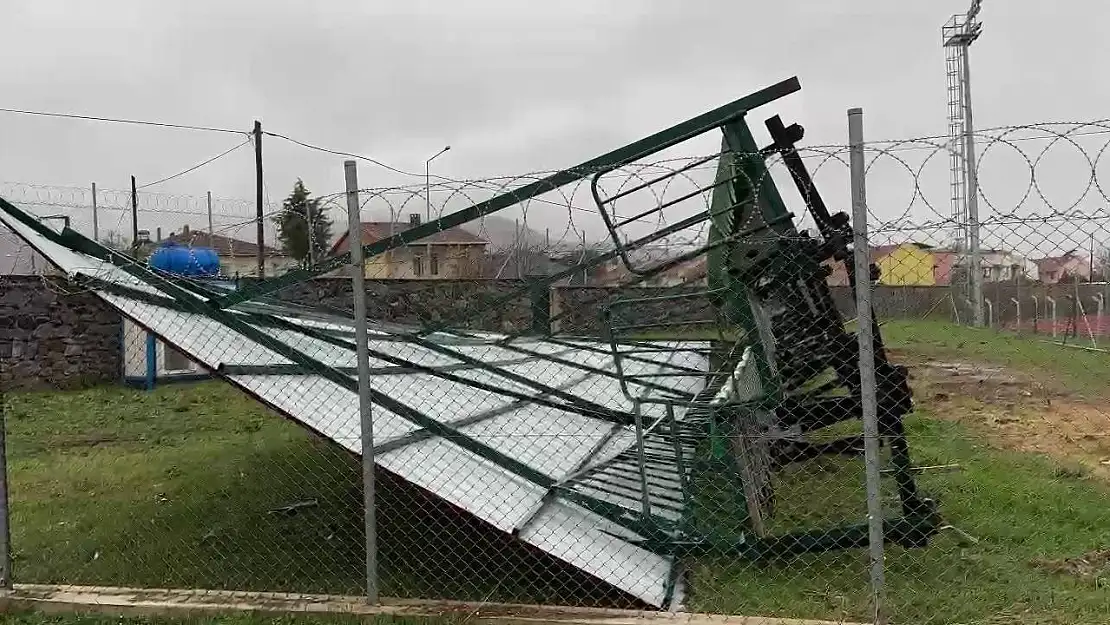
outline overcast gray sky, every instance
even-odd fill
[[[951,14],[966,11],[968,1],[806,0],[771,2],[636,0],[602,2],[498,1],[122,1],[6,0],[0,30],[5,63],[0,64],[0,106],[246,129],[258,118],[268,130],[322,146],[364,154],[406,170],[422,172],[424,160],[447,143],[454,149],[435,161],[434,172],[455,178],[489,176],[571,165],[790,76],[799,76],[803,91],[758,112],[752,122],[758,130],[764,117],[776,112],[807,127],[806,144],[846,142],[845,109],[864,107],[868,139],[944,134],[946,130],[944,53],[940,45],[940,26]],[[1093,0],[1072,0],[1063,13],[1051,3],[1028,0],[986,0],[983,5],[984,34],[971,52],[977,127],[1110,117],[1110,85],[1103,79],[1109,43],[1102,29],[1110,18],[1110,4]],[[237,136],[0,114],[0,181],[124,188],[133,173],[142,184],[174,173],[241,142]],[[343,159],[268,138],[265,142],[266,193],[277,201],[299,176],[318,194],[341,190]],[[253,198],[253,156],[246,147],[204,168],[151,189],[177,194]],[[365,186],[417,182],[361,163],[360,182]],[[946,211],[945,163],[939,163],[937,204]],[[551,228],[564,218],[532,214],[529,222]]]

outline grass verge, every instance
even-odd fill
[[[109,388],[70,393],[32,393],[9,396],[8,424],[16,579],[23,582],[218,588],[340,593],[359,593],[363,572],[358,462],[220,383],[164,387],[150,393]],[[972,544],[951,531],[941,534],[929,548],[907,552],[893,547],[888,552],[888,601],[896,623],[1110,623],[1110,570],[1073,564],[1110,546],[1107,485],[1038,455],[997,449],[975,428],[939,417],[925,401],[908,426],[916,464],[960,463],[962,471],[923,474],[919,484],[939,501],[944,518],[978,540]],[[489,562],[505,545],[471,540],[461,554],[459,547],[471,532],[461,521],[443,528],[421,518],[412,502],[384,502],[378,518],[395,519],[392,529],[383,528],[382,545],[405,545],[384,557],[385,595],[566,602],[576,589],[552,589],[541,570],[511,570]],[[799,617],[866,620],[869,600],[866,554],[852,550],[760,565],[707,558],[693,563],[692,609]],[[1097,394],[1109,368],[1106,355],[1047,345],[1034,340],[943,324],[890,322],[883,327],[889,344],[904,355],[1011,364],[1034,370],[1082,393]],[[857,462],[849,472],[823,460],[779,476],[779,509],[785,518],[809,514],[863,521],[863,477]]]
[[[1059,470],[1051,461],[1031,455],[992,449],[961,425],[919,414],[908,422],[915,463],[941,464],[959,461],[963,470],[922,475],[918,485],[938,500],[944,519],[979,541],[970,544],[951,531],[942,532],[926,549],[909,550],[887,547],[887,598],[894,622],[1015,624],[1106,623],[1110,617],[1110,569],[1076,576],[1051,565],[1110,546],[1109,490],[1104,484]],[[859,550],[810,556],[766,565],[708,560],[697,563],[693,584],[696,608],[810,618],[868,619],[869,599],[867,555]],[[856,499],[857,521],[865,519],[861,472],[824,472],[824,488],[813,490],[814,473],[801,477],[809,486],[809,500],[784,502],[791,507],[845,506],[841,494]],[[784,492],[798,485],[779,485]]]
[[[360,461],[345,451],[319,439],[220,381],[162,386],[151,393],[110,387],[63,393],[9,394],[7,411],[14,570],[16,582],[31,583],[297,592],[357,595],[364,591],[365,570]],[[571,587],[565,575],[546,579],[531,572],[554,566],[536,553],[379,470],[377,495],[380,586],[382,596],[561,603],[602,601],[600,585]]]

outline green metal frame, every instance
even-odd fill
[[[657,206],[655,211],[711,190],[709,244],[691,254],[706,254],[708,287],[700,294],[710,297],[726,330],[714,341],[712,374],[724,377],[731,373],[744,349],[753,359],[761,389],[757,396],[711,409],[703,434],[710,441],[709,461],[701,463],[701,473],[735,469],[738,458],[728,442],[736,437],[735,424],[760,412],[780,418],[788,414],[803,431],[812,431],[861,414],[859,396],[821,396],[834,387],[852,383],[842,373],[839,382],[831,382],[802,395],[785,385],[777,360],[772,320],[763,309],[761,280],[798,281],[824,285],[818,242],[798,232],[764,161],[779,150],[784,153],[808,207],[816,214],[827,242],[841,259],[846,238],[836,229],[842,222],[827,218],[827,212],[793,149],[793,132],[800,138],[800,127],[784,129],[776,116],[767,123],[779,144],[760,149],[742,114],[720,126],[723,136],[717,174],[711,185]],[[676,554],[730,553],[753,558],[867,545],[867,523],[849,524],[806,532],[765,536],[755,517],[764,492],[748,503],[748,522],[755,531],[736,544],[702,535],[689,523],[668,523],[652,518],[661,527],[659,543],[649,539],[643,544],[654,551]],[[893,450],[894,471],[903,508],[902,515],[888,520],[887,539],[905,546],[923,546],[941,525],[934,501],[920,497],[912,480],[901,421],[904,407],[880,407],[886,411],[883,432]],[[613,310],[682,296],[616,297],[603,311],[609,341],[618,364],[622,356],[619,346],[627,344],[626,333],[661,327],[662,323],[622,326],[614,321]],[[775,458],[791,456],[800,461],[824,454],[857,454],[861,437],[848,436],[830,442],[782,444]],[[680,169],[604,199],[597,191],[600,173],[594,176],[594,199],[619,251],[622,245],[619,227],[654,211],[615,221],[606,212],[611,201],[674,176]],[[879,374],[897,380],[897,370],[886,362],[879,342]],[[650,275],[653,268],[636,267],[627,254],[618,255],[634,276]],[[640,459],[648,440],[641,437]],[[752,487],[739,479],[740,490]],[[811,294],[821,300],[820,288]],[[646,477],[641,463],[639,479]],[[628,467],[630,480],[635,469]]]
[[[451,348],[445,339],[478,341],[458,329],[434,338],[458,320],[449,318],[435,326],[398,331],[394,338],[455,359],[456,365],[435,368],[373,349],[371,356],[390,364],[381,373],[416,372],[511,397],[514,405],[533,403],[570,411],[611,422],[610,438],[623,428],[635,427],[639,444],[605,463],[592,462],[608,438],[602,440],[571,477],[559,481],[371,387],[371,400],[420,428],[393,447],[437,435],[546,490],[545,503],[558,496],[641,536],[643,548],[674,558],[668,593],[672,592],[681,558],[708,553],[756,558],[867,545],[867,525],[862,523],[773,536],[751,531],[724,539],[700,533],[690,516],[699,478],[721,470],[735,471],[736,459],[729,443],[737,417],[749,418],[753,411],[789,410],[808,400],[787,393],[775,357],[776,346],[751,276],[757,267],[778,263],[782,278],[796,275],[795,264],[810,279],[818,273],[817,262],[791,241],[801,238],[764,162],[768,149],[759,150],[745,117],[748,111],[801,89],[796,78],[791,78],[626,146],[501,195],[363,247],[367,258],[420,240],[440,230],[457,226],[593,175],[593,193],[616,244],[615,249],[590,261],[585,266],[620,258],[634,271],[633,285],[701,253],[708,257],[707,292],[723,327],[731,336],[720,335],[712,342],[710,372],[674,365],[672,374],[708,377],[705,390],[694,396],[627,375],[621,361],[650,361],[634,351],[657,349],[656,343],[628,338],[642,327],[608,327],[609,350],[550,336],[552,318],[540,315],[531,328],[491,343],[507,351],[576,367],[587,375],[616,377],[636,408],[630,412],[610,409],[560,388],[509,371]],[[66,227],[59,233],[0,198],[0,208],[53,242],[110,263],[159,292],[153,293],[84,275],[74,278],[90,288],[164,308],[205,316],[281,356],[294,364],[220,367],[219,376],[314,374],[356,394],[358,389],[349,369],[329,366],[264,331],[280,327],[353,352],[354,336],[294,324],[271,313],[263,298],[283,288],[349,265],[350,253],[329,258],[311,269],[298,270],[227,293],[159,273]],[[724,136],[709,209],[630,242],[621,240],[603,205],[661,180],[664,176],[604,200],[597,192],[597,179],[603,174],[718,128]],[[703,249],[651,268],[634,267],[626,252],[707,221],[710,241]],[[924,544],[940,524],[934,505],[924,499],[887,522],[887,539],[909,546]],[[759,396],[717,407],[710,399],[731,375],[745,349],[749,350],[761,388]],[[546,342],[615,356],[616,372],[590,367],[513,342],[528,334],[543,336]],[[581,265],[533,282],[489,304],[495,306],[524,295],[541,302],[551,284],[583,269]],[[805,404],[834,415],[856,413],[859,400],[849,397],[828,397]],[[582,492],[587,487],[626,497],[629,483],[640,486],[643,505],[628,507]],[[513,391],[454,373],[465,369],[481,369],[536,393]],[[673,470],[681,487],[677,493],[649,497],[649,480],[670,479]],[[667,416],[650,425],[640,416],[642,404],[653,401],[665,405]],[[904,484],[909,454],[899,447],[897,476],[903,499],[917,494]],[[802,426],[821,427],[842,419],[817,414]],[[905,442],[900,420],[890,421],[884,433]],[[649,392],[669,391],[672,395],[636,396],[632,384]],[[661,516],[656,508],[684,513],[677,522]],[[659,298],[632,298],[609,306],[636,305]],[[709,458],[696,456],[695,445],[708,442]],[[684,421],[675,418],[675,406],[687,409]],[[492,416],[494,412],[472,416],[471,423]],[[750,501],[745,522],[752,524]],[[705,157],[685,169],[713,160]]]
[[[406,246],[446,229],[461,225],[520,203],[591,175],[600,170],[616,168],[675,145],[741,117],[748,111],[800,90],[801,86],[797,78],[793,77],[725,105],[615,150],[511,191],[378,241],[363,246],[363,257],[369,259],[395,248]],[[251,288],[223,296],[212,304],[219,308],[226,308],[336,270],[350,263],[350,251],[327,259],[310,269],[292,271],[282,276],[261,282]]]

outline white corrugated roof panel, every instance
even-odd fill
[[[632,532],[566,497],[576,492],[638,512],[642,500],[637,483],[620,476],[608,487],[589,468],[628,453],[636,441],[630,426],[616,426],[588,406],[630,414],[634,404],[621,389],[610,344],[582,341],[515,340],[507,346],[493,345],[503,336],[488,334],[467,337],[440,333],[422,337],[423,344],[376,329],[370,339],[373,389],[441,424],[457,426],[458,435],[527,466],[556,485],[553,489],[519,475],[494,459],[445,438],[433,436],[408,417],[377,405],[373,407],[375,460],[382,467],[491,524],[652,605],[664,606],[674,573],[671,559],[631,544]],[[275,304],[258,305],[288,325],[284,328],[245,313],[234,313],[250,327],[319,362],[320,367],[343,371],[344,379],[327,378],[324,371],[292,367],[293,361],[201,311],[199,296],[190,295],[166,305],[139,295],[171,296],[119,268],[61,244],[56,231],[42,232],[19,221],[16,210],[0,207],[0,220],[72,278],[89,275],[105,282],[93,291],[141,326],[297,422],[356,453],[361,452],[358,400],[350,385],[344,385],[356,366],[351,323],[342,319],[306,318]],[[624,360],[625,369],[641,377],[631,392],[649,398],[665,392],[643,387],[642,380],[692,395],[702,390],[704,378],[683,373],[684,369],[707,371],[702,342],[667,345],[670,351],[644,354],[642,360]],[[648,484],[654,514],[667,520],[682,516],[678,475],[663,474]],[[663,405],[648,403],[641,408],[648,421],[666,416]],[[496,365],[494,371],[482,369],[467,359]],[[435,370],[406,370],[402,361]],[[196,312],[179,311],[180,304],[197,305]],[[538,389],[535,381],[553,388],[556,393]]]

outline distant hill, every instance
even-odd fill
[[[546,234],[527,227],[520,227],[513,219],[492,215],[487,215],[482,219],[464,224],[463,228],[481,237],[489,242],[492,249],[497,250],[505,250],[513,248],[517,245],[518,228],[520,232],[520,244],[522,248],[541,250],[546,246]]]

